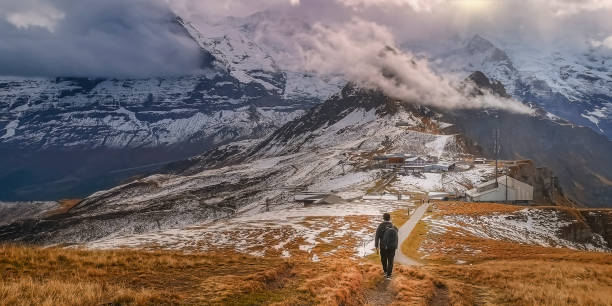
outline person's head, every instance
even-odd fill
[[[384,213],[383,216],[383,220],[386,221],[390,221],[391,216],[390,215],[389,213]]]

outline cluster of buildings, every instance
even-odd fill
[[[516,179],[508,175],[503,175],[489,181],[482,183],[467,191],[462,195],[455,195],[455,198],[461,198],[466,201],[473,202],[495,202],[518,203],[526,203],[533,200],[534,187],[526,183]],[[450,161],[439,161],[437,157],[431,156],[414,156],[400,153],[398,154],[388,154],[375,156],[373,159],[378,163],[379,167],[393,169],[406,175],[420,173],[447,172],[455,170],[456,166],[456,162]],[[431,192],[427,197],[431,199],[445,200],[451,198],[450,194],[443,192]],[[488,161],[484,158],[474,158],[473,164],[486,164]],[[506,161],[502,163],[504,167],[512,166],[521,161]]]
[[[400,153],[398,154],[388,154],[376,156],[373,159],[378,163],[379,167],[398,170],[402,171],[406,174],[410,174],[428,172],[444,172],[453,171],[456,166],[456,162],[446,161],[439,161],[437,157],[433,156],[414,156]]]
[[[507,175],[508,171],[502,171],[506,174],[479,184],[461,194],[435,191],[428,192],[427,200],[447,200],[452,199],[470,202],[528,203],[534,200],[534,186]],[[442,173],[456,170],[456,161],[440,161],[436,156],[416,156],[400,153],[374,156],[373,159],[379,168],[393,169],[397,173],[402,173],[408,175],[422,173]],[[336,195],[332,192],[302,192],[295,195],[294,200],[306,204],[334,204],[344,202],[342,198]],[[401,196],[386,195],[367,195],[363,199],[394,200],[401,200]],[[501,161],[502,168],[506,169],[528,161]],[[476,164],[485,164],[489,162],[484,158],[476,158],[470,162]]]

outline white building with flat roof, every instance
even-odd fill
[[[525,202],[532,201],[534,188],[530,185],[506,175],[497,178],[497,184],[495,179],[486,182],[476,186],[476,188],[466,191],[466,197],[468,201],[477,202]]]

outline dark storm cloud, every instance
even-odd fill
[[[37,76],[140,77],[183,74],[196,71],[199,65],[200,55],[198,47],[173,21],[174,16],[165,2],[148,0],[22,0],[11,3],[0,3],[0,75]]]

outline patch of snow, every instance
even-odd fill
[[[384,195],[365,195],[361,198],[364,200],[388,200],[397,201],[398,199],[399,198],[395,195],[386,194]],[[402,199],[404,199],[404,196],[402,196]],[[406,199],[409,199],[409,196],[407,196],[408,198]]]
[[[489,239],[504,240],[527,244],[531,244],[550,247],[565,247],[575,249],[598,251],[609,251],[611,247],[606,244],[604,240],[597,237],[593,237],[593,243],[582,243],[571,241],[561,238],[561,230],[575,222],[562,219],[561,212],[554,210],[549,210],[526,208],[510,214],[498,214],[477,216],[459,215],[449,215],[438,218],[434,218],[428,217],[423,219],[432,229],[449,228],[454,228],[474,236]]]
[[[266,212],[250,216],[234,218],[196,227],[171,229],[137,235],[115,236],[87,243],[86,247],[98,249],[109,249],[121,247],[137,248],[158,247],[168,249],[197,250],[206,250],[230,248],[237,251],[258,256],[267,256],[266,252],[273,251],[279,256],[290,257],[292,252],[299,251],[309,253],[320,243],[333,244],[339,239],[356,239],[354,254],[358,257],[374,253],[374,231],[380,220],[382,213],[408,207],[414,207],[414,203],[386,201],[362,201],[352,203],[291,208],[278,211]],[[334,254],[335,250],[319,254],[311,254],[316,258],[322,255]],[[299,242],[297,249],[293,251],[286,246]],[[352,223],[361,220],[355,216],[366,217],[366,223]]]
[[[449,135],[440,135],[434,140],[426,144],[425,146],[431,150],[431,151],[430,155],[434,156],[441,157],[444,152],[445,154],[445,148],[450,139],[451,139],[455,136]]]
[[[598,125],[599,123],[599,119],[595,116],[593,115],[581,114],[581,116],[587,119],[593,123],[593,124]]]
[[[20,120],[16,119],[7,124],[5,127],[5,134],[1,137],[0,138],[1,139],[9,138],[14,136],[16,130],[19,125],[19,121]]]

